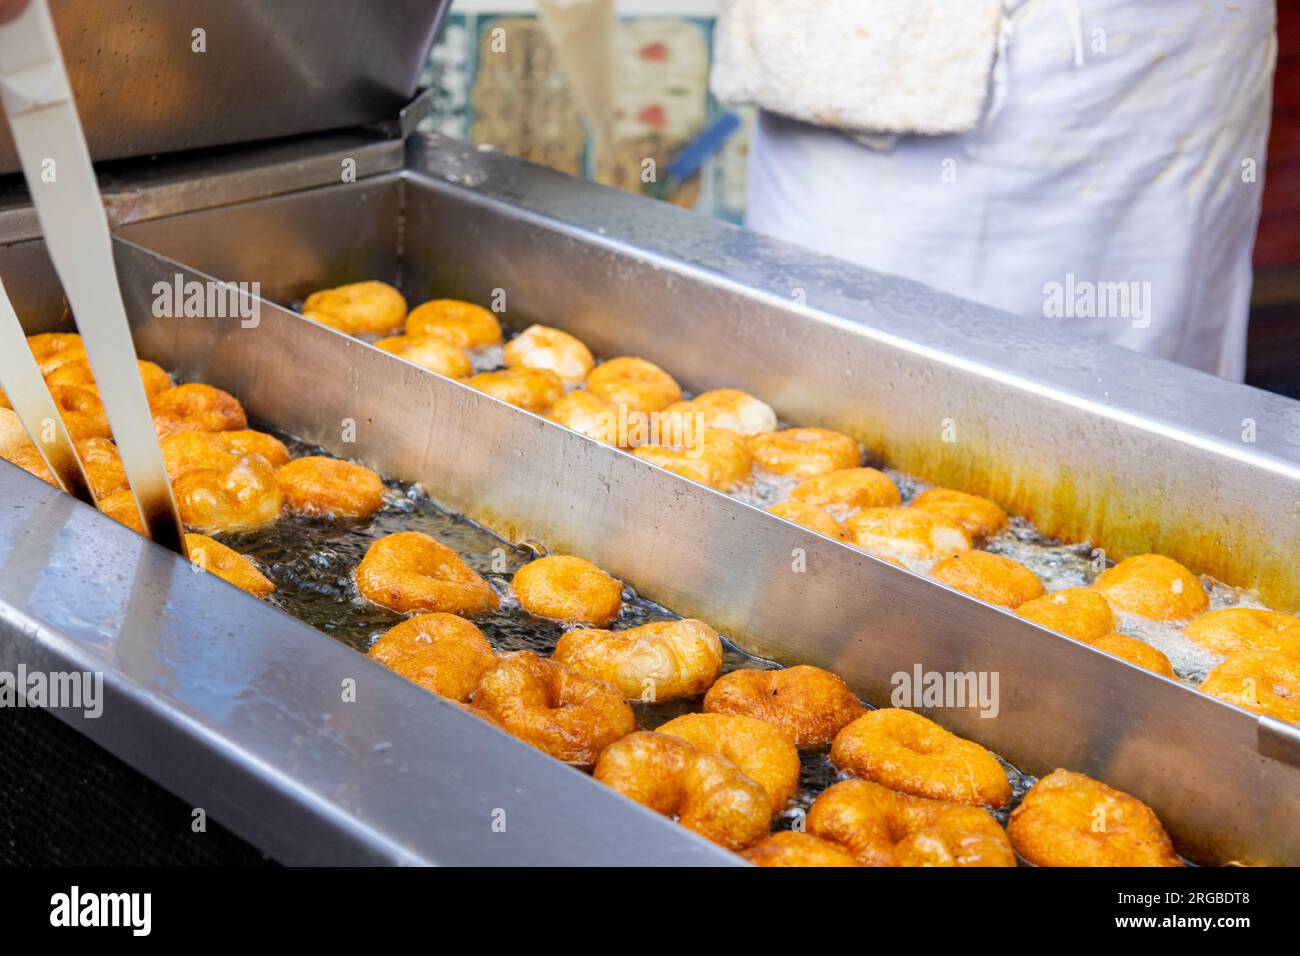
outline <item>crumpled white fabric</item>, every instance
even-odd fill
[[[714,34],[714,65],[711,84],[715,97],[729,105],[751,104],[787,116],[855,134],[903,133],[944,134],[973,130],[979,121],[988,95],[990,71],[997,48],[1002,0],[723,0]]]
[[[964,136],[899,136],[889,152],[869,149],[843,133],[762,113],[750,149],[747,225],[766,233],[879,270],[915,279],[952,293],[1233,379],[1243,378],[1254,236],[1259,218],[1276,54],[1275,7],[1271,0],[1209,5],[1199,0],[1008,0],[1002,43],[982,121]],[[1121,282],[1144,299],[1115,316],[1099,306]]]

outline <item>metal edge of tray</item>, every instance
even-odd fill
[[[267,604],[260,602],[16,468],[0,469],[0,668],[9,673],[102,673],[102,714],[93,718],[74,708],[51,709],[58,717],[280,862],[294,864],[584,865],[728,865],[742,861],[407,681]]]
[[[1236,586],[1257,589],[1275,608],[1300,611],[1300,579],[1290,558],[1300,551],[1300,402],[1229,382],[819,255],[678,208],[583,182],[497,153],[426,134],[410,139],[407,176],[422,188],[408,190],[403,281],[415,301],[436,294],[487,303],[498,288],[508,292],[507,320],[518,326],[534,321],[565,328],[602,355],[645,355],[694,388],[741,387],[769,401],[786,420],[846,430],[861,440],[878,460],[925,479],[988,495],[1062,540],[1093,542],[1117,558],[1155,550]]]
[[[1091,774],[1145,800],[1160,814],[1183,851],[1197,859],[1300,863],[1300,769],[1257,752],[1260,718],[790,523],[437,375],[266,302],[256,330],[212,318],[152,318],[149,284],[177,275],[202,281],[206,275],[118,238],[120,268],[139,279],[126,291],[141,354],[239,394],[250,412],[341,455],[360,458],[386,474],[423,483],[433,496],[513,540],[542,540],[555,550],[585,556],[676,612],[708,620],[749,650],[783,662],[805,662],[834,670],[869,702],[889,703],[896,675],[923,670],[998,675],[1001,707],[997,719],[982,719],[974,706],[930,710],[942,723],[1036,774],[1062,766]],[[355,443],[341,440],[346,419],[356,424]]]

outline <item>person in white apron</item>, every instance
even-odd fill
[[[1276,50],[1274,0],[1211,4],[1196,0],[765,0],[725,0],[716,40],[715,90],[723,100],[762,106],[749,157],[747,225],[772,236],[1035,319],[1062,323],[1077,331],[1235,380],[1243,378],[1254,237],[1259,217]],[[845,64],[857,55],[891,59],[884,74],[845,77]],[[801,50],[787,63],[781,49],[782,33]],[[809,24],[826,23],[827,10],[848,21],[823,30]]]

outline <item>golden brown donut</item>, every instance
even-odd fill
[[[77,454],[81,461],[84,472],[94,498],[97,500],[130,487],[116,445],[107,438],[88,438],[74,443]]]
[[[110,438],[112,433],[105,409],[96,391],[78,386],[53,385],[49,389],[69,435],[74,441],[89,438]]]
[[[654,732],[635,732],[607,746],[593,770],[595,779],[659,813],[677,820],[681,825],[729,849],[740,850],[761,840],[768,832],[773,812],[765,790],[726,757],[700,750],[681,738]]]
[[[197,566],[213,574],[238,588],[257,597],[261,598],[275,591],[275,585],[246,557],[209,537],[200,534],[186,533],[185,538],[190,560]]]
[[[819,748],[828,746],[842,729],[863,715],[864,708],[848,686],[836,674],[808,665],[771,670],[740,669],[721,676],[706,693],[702,706],[706,713],[745,714],[775,725],[793,736],[799,748]]]
[[[612,445],[620,445],[619,416],[617,406],[583,389],[576,389],[567,393],[554,403],[547,414],[549,418],[590,438]]]
[[[130,490],[121,490],[96,501],[97,506],[101,512],[140,534],[146,533],[138,507]]]
[[[324,456],[306,456],[289,462],[274,472],[287,508],[295,514],[345,518],[367,517],[379,509],[383,504],[384,485],[378,474],[364,466]]]
[[[178,431],[192,430],[212,432],[247,429],[247,420],[244,410],[238,400],[227,392],[202,383],[188,383],[162,391],[151,398],[150,405],[159,436],[164,437]]]
[[[1230,608],[1209,612],[1195,619],[1184,628],[1184,636],[1218,654],[1227,656],[1246,651],[1272,651],[1300,655],[1300,618],[1269,610],[1246,608]]]
[[[1287,723],[1300,724],[1300,656],[1285,652],[1267,651],[1247,651],[1235,654],[1216,667],[1199,687],[1203,692],[1256,713],[1262,714]]]
[[[555,328],[534,324],[506,344],[503,350],[504,361],[507,366],[545,369],[554,373],[564,382],[574,384],[582,383],[595,364],[591,352],[583,342],[571,334]]]
[[[237,458],[229,467],[210,469],[195,469],[180,477],[173,485],[174,496],[183,523],[204,533],[249,530],[262,527],[278,519],[283,508],[283,496],[272,468],[261,455],[251,454]]]
[[[27,337],[27,342],[42,375],[47,376],[61,365],[86,358],[81,336],[74,333],[43,333]]]
[[[580,674],[554,660],[543,658],[528,650],[504,655],[483,675],[471,699],[472,707],[486,714],[504,730],[560,760],[580,766],[592,766],[605,748],[637,729],[634,714],[618,690],[604,682]]]
[[[426,302],[412,310],[405,323],[406,335],[415,337],[435,336],[461,348],[472,349],[501,344],[502,332],[499,322],[492,312],[480,306],[466,301],[450,299],[439,299]]]
[[[1156,815],[1145,804],[1133,797],[1079,773],[1058,769],[1038,781],[1011,815],[1007,831],[1014,849],[1026,860],[1038,866],[1137,867],[1174,867],[1183,865]]]
[[[775,413],[767,404],[749,393],[735,389],[718,389],[705,392],[688,401],[674,402],[662,411],[660,420],[683,419],[695,419],[700,426],[723,428],[743,436],[750,436],[775,431],[778,423]],[[672,443],[660,438],[660,443]],[[684,426],[676,425],[679,430]]]
[[[1042,596],[1045,591],[1040,581],[1028,568],[1005,556],[984,551],[966,550],[953,555],[938,563],[930,572],[935,579],[965,593],[990,603],[1014,609],[1026,602]]]
[[[874,867],[1014,867],[1016,863],[1010,842],[1002,827],[983,808],[899,793],[867,780],[845,780],[831,786],[816,799],[809,811],[807,821],[808,832],[851,853],[860,865]]]
[[[1091,646],[1141,667],[1170,678],[1177,677],[1166,654],[1138,639],[1122,633],[1113,631],[1096,638],[1085,641]]]
[[[169,477],[174,481],[185,473],[199,468],[218,469],[231,466],[234,459],[249,454],[259,454],[275,469],[289,462],[289,453],[285,445],[273,436],[253,430],[244,429],[217,432],[199,431],[179,431],[168,435],[160,442]]]
[[[741,854],[748,862],[760,867],[856,867],[861,866],[853,856],[835,844],[805,832],[781,831],[768,836]]]
[[[98,393],[98,389],[88,359],[82,358],[69,361],[52,370],[46,377],[47,385],[69,385],[86,388]],[[154,363],[141,360],[138,364],[146,395],[150,398],[174,386],[170,377],[160,366]]]
[[[945,517],[959,525],[975,540],[986,538],[996,533],[1007,525],[1007,513],[991,499],[947,488],[932,488],[921,493],[911,503],[911,507],[919,508]]]
[[[721,640],[714,629],[699,620],[684,619],[648,624],[622,631],[582,629],[568,631],[558,640],[553,657],[583,674],[614,684],[628,700],[661,701],[701,694],[711,686],[721,672],[723,657]]]
[[[1158,620],[1176,620],[1190,617],[1203,611],[1208,605],[1208,598],[1199,580],[1186,567],[1162,555],[1144,554],[1124,560],[1100,574],[1091,586],[1100,592],[1114,609]]]
[[[1107,601],[1096,591],[1086,588],[1069,588],[1047,594],[1025,602],[1015,609],[1017,614],[1043,626],[1081,641],[1093,641],[1112,631],[1114,627],[1114,616]]]
[[[832,744],[831,759],[835,766],[904,793],[957,803],[995,807],[1005,806],[1013,796],[1004,768],[989,751],[974,742],[959,737],[917,713],[896,708],[887,708],[868,712],[839,732]]]
[[[743,714],[699,713],[679,716],[658,727],[658,732],[682,738],[702,750],[727,757],[748,776],[764,787],[775,815],[784,809],[798,788],[801,769],[799,754],[792,735],[775,725]]]
[[[874,468],[858,467],[837,470],[806,479],[798,484],[790,493],[790,499],[823,508],[842,518],[864,508],[889,507],[901,504],[901,495],[895,483],[884,473]]]
[[[848,435],[823,428],[790,428],[779,431],[752,436],[750,446],[757,466],[771,473],[805,479],[839,470],[858,467],[861,455],[857,442]]]
[[[374,343],[376,347],[407,360],[424,368],[445,376],[459,379],[468,377],[473,373],[472,363],[464,349],[434,335],[414,336],[400,335],[384,338]]]
[[[11,409],[12,407],[3,389],[0,389],[0,409]]]
[[[303,316],[351,335],[366,334],[380,335],[390,333],[401,326],[407,311],[407,301],[395,287],[381,281],[361,281],[315,292],[308,296],[303,305]]]
[[[836,540],[845,540],[846,533],[842,526],[824,509],[792,499],[770,506],[766,511]]]
[[[35,446],[29,442],[12,448],[1,456],[6,460],[27,472],[55,487],[59,487],[57,480]]]
[[[539,617],[567,622],[604,626],[618,617],[622,607],[622,582],[612,577],[590,562],[569,555],[550,555],[530,562],[517,571],[512,582],[512,587],[523,609]]]
[[[661,411],[682,398],[680,386],[667,372],[647,360],[634,357],[617,357],[602,363],[591,370],[586,380],[586,390],[610,402],[616,406],[625,406],[628,413],[640,413],[644,415]]]
[[[499,600],[492,588],[453,550],[425,534],[418,532],[398,532],[375,540],[353,574],[361,595],[372,602],[400,613],[444,611],[461,614],[480,613],[497,608]]]
[[[480,629],[462,617],[447,613],[430,613],[416,616],[398,624],[383,634],[369,650],[369,657],[436,694],[461,702],[467,701],[487,672],[496,666],[497,658],[489,642]]]
[[[32,439],[27,433],[16,413],[9,408],[0,408],[0,457],[21,446],[32,444]]]
[[[469,386],[515,406],[540,414],[545,414],[564,394],[563,382],[552,371],[541,369],[520,367],[480,373],[472,376],[465,381]]]
[[[969,537],[957,524],[940,516],[916,508],[864,508],[844,523],[848,539],[858,547],[873,554],[885,556],[896,556],[914,560],[940,559],[970,548],[971,544]]]
[[[687,478],[721,491],[733,491],[751,481],[752,459],[746,441],[736,434],[720,428],[706,428],[699,440],[689,445],[676,448],[660,445],[643,445],[634,449],[633,453],[636,457]]]

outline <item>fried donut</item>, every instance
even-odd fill
[[[911,506],[945,517],[962,527],[972,539],[978,540],[989,537],[1005,527],[1008,519],[1006,512],[991,499],[947,488],[932,488],[921,493],[911,502]]]
[[[590,562],[569,555],[550,555],[530,562],[517,571],[512,582],[512,587],[523,609],[537,616],[559,621],[605,626],[619,616],[622,606],[622,582],[612,577]]]
[[[400,335],[382,339],[374,343],[377,348],[388,352],[429,370],[448,377],[460,379],[469,377],[473,371],[472,362],[463,348],[452,344],[440,337],[432,335],[416,336]]]
[[[53,369],[46,378],[47,385],[71,385],[90,389],[98,394],[98,388],[92,373],[88,359],[83,358],[72,360]],[[138,364],[146,396],[150,398],[173,387],[173,383],[169,375],[159,365],[141,359]]]
[[[130,487],[116,445],[106,438],[89,438],[73,443],[95,501]]]
[[[659,701],[698,695],[708,689],[722,672],[723,656],[721,640],[714,629],[699,620],[684,619],[648,624],[622,631],[582,629],[568,631],[559,639],[553,657],[582,674],[614,684],[628,700]]]
[[[1005,806],[1013,796],[1004,768],[989,751],[974,742],[958,737],[927,718],[913,712],[896,708],[887,708],[868,712],[839,732],[832,744],[831,759],[835,766],[904,793],[957,803],[997,807]]]
[[[74,441],[89,438],[109,438],[112,434],[106,412],[97,392],[83,387],[62,385],[53,385],[49,389],[69,435]]]
[[[777,416],[771,407],[751,394],[737,389],[718,389],[705,392],[688,401],[675,402],[663,410],[662,415],[668,417],[699,414],[703,426],[724,428],[743,436],[749,436],[774,432],[778,425]]]
[[[602,681],[583,675],[554,660],[543,658],[529,650],[504,655],[483,675],[470,701],[474,709],[485,713],[504,730],[560,760],[580,766],[592,766],[605,748],[637,730],[634,714],[617,689]]]
[[[694,713],[679,716],[658,727],[658,732],[682,738],[702,750],[727,757],[747,775],[761,785],[767,793],[774,815],[784,809],[798,788],[801,769],[799,754],[792,735],[771,723],[742,714]]]
[[[170,434],[162,439],[161,446],[168,474],[173,481],[192,470],[204,468],[217,469],[228,467],[239,457],[248,454],[259,454],[275,469],[288,463],[290,456],[286,446],[272,435],[249,429],[212,432],[202,431],[181,431]]]
[[[519,367],[480,373],[470,377],[466,382],[469,386],[515,406],[540,414],[545,414],[564,394],[563,383],[555,373],[545,369]]]
[[[230,548],[204,535],[187,533],[185,539],[190,560],[197,566],[213,574],[238,588],[259,598],[263,597],[275,591],[275,585],[261,573],[249,559]]]
[[[121,490],[96,501],[98,509],[104,514],[140,534],[145,534],[145,528],[136,502],[131,490]]]
[[[241,404],[234,396],[220,389],[201,383],[188,383],[159,392],[149,402],[159,436],[164,437],[175,432],[189,430],[213,432],[247,429],[247,418]]]
[[[849,540],[858,547],[874,554],[895,555],[913,560],[940,559],[971,548],[971,542],[965,531],[949,519],[921,510],[909,508],[867,508],[861,510],[846,522],[845,527]]]
[[[634,357],[616,357],[596,366],[587,376],[586,389],[593,394],[605,399],[616,406],[625,406],[629,412],[645,414],[660,412],[682,398],[680,386],[667,372],[647,360]]]
[[[274,471],[266,460],[256,453],[237,457],[229,467],[209,469],[195,469],[180,477],[173,485],[174,497],[183,523],[202,532],[220,532],[249,530],[265,526],[279,518],[283,505],[283,497]]]
[[[492,588],[453,550],[425,534],[418,532],[398,532],[376,540],[369,548],[354,573],[356,584],[362,596],[374,603],[400,613],[443,611],[462,614],[479,613],[497,608],[499,600]]]
[[[401,327],[407,312],[407,303],[401,292],[389,284],[378,281],[361,281],[315,292],[308,296],[303,305],[303,316],[351,335],[366,334],[380,335],[389,333]]]
[[[306,456],[289,462],[274,472],[287,508],[293,513],[303,515],[319,515],[334,518],[356,518],[370,516],[383,504],[384,486],[379,475],[364,466],[324,456]]]
[[[1040,779],[1010,816],[1008,834],[1015,850],[1026,860],[1038,866],[1140,867],[1175,867],[1184,865],[1173,850],[1171,841],[1153,811],[1138,799],[1079,773],[1058,769]]]
[[[897,506],[901,503],[901,495],[895,483],[881,471],[867,467],[841,469],[806,479],[791,489],[790,499],[825,509],[841,520],[860,509]]]
[[[63,364],[86,358],[81,335],[73,333],[43,333],[26,337],[28,346],[37,362],[41,375],[46,376]]]
[[[30,443],[19,445],[6,452],[2,457],[14,465],[57,488],[59,485],[54,475],[34,444]]]
[[[1246,651],[1271,651],[1300,655],[1300,618],[1269,610],[1246,608],[1229,608],[1209,612],[1197,618],[1185,627],[1183,633],[1187,638],[1219,654],[1227,656]]]
[[[398,624],[383,634],[367,653],[369,657],[434,693],[463,703],[468,700],[485,674],[497,665],[497,658],[489,642],[480,629],[465,619],[450,613],[430,613],[416,616]]]
[[[842,525],[824,509],[795,500],[788,500],[769,507],[768,512],[834,539],[843,540],[847,537]]]
[[[613,404],[582,389],[576,389],[565,394],[552,405],[547,415],[553,420],[598,441],[613,445],[619,445],[619,433],[618,410]]]
[[[1114,616],[1107,601],[1096,591],[1086,588],[1069,588],[1044,595],[1025,602],[1016,608],[1016,614],[1043,626],[1081,641],[1093,641],[1112,631],[1114,627]]]
[[[679,475],[724,492],[736,490],[749,482],[752,474],[752,458],[746,441],[735,433],[719,428],[706,428],[698,441],[680,448],[661,445],[644,445],[634,449],[633,454],[643,460]]]
[[[826,789],[814,802],[807,815],[808,832],[851,853],[860,865],[872,867],[1014,867],[1017,863],[1007,834],[988,812],[976,807],[900,793],[866,780],[844,780]]]
[[[32,440],[23,426],[17,414],[9,408],[0,408],[0,457],[13,450],[24,445],[32,444]]]
[[[1165,654],[1154,647],[1129,635],[1113,631],[1096,638],[1084,642],[1107,653],[1125,660],[1135,665],[1170,678],[1177,677],[1171,663]]]
[[[1300,724],[1300,656],[1274,651],[1246,651],[1231,656],[1212,671],[1200,687],[1203,692],[1240,707],[1287,723]]]
[[[726,757],[704,751],[676,736],[651,732],[634,732],[607,746],[593,770],[595,779],[714,842],[732,850],[740,850],[757,842],[768,833],[773,810],[765,790]]]
[[[986,551],[968,550],[959,552],[938,563],[931,572],[932,577],[958,590],[992,604],[1015,608],[1044,594],[1044,588],[1036,576],[1027,568],[1012,559]]]
[[[848,686],[836,674],[808,665],[797,665],[780,669],[738,669],[722,676],[710,687],[703,700],[703,709],[706,713],[743,714],[771,723],[791,735],[799,748],[819,748],[828,746],[840,731],[864,714],[864,708]]]
[[[0,388],[0,409],[11,409],[11,404],[8,399],[6,393]]]
[[[554,373],[566,383],[577,384],[583,382],[594,365],[594,357],[586,345],[576,337],[559,329],[533,324],[506,344],[503,351],[503,358],[506,366],[545,369]]]
[[[461,348],[471,349],[500,344],[502,340],[501,327],[495,315],[487,309],[469,302],[451,299],[440,299],[426,302],[412,310],[405,323],[405,331],[408,336],[435,336]]]
[[[1115,609],[1157,620],[1176,620],[1190,617],[1203,611],[1208,605],[1208,598],[1199,580],[1186,567],[1167,557],[1155,554],[1143,554],[1120,562],[1098,576],[1091,586],[1099,591]]]
[[[770,835],[741,854],[750,863],[760,867],[856,867],[861,866],[853,856],[835,844],[806,832],[782,831]]]
[[[848,435],[823,428],[790,428],[770,433],[755,436],[749,440],[756,465],[771,473],[805,479],[844,469],[855,468],[860,464],[861,454],[857,442]]]

